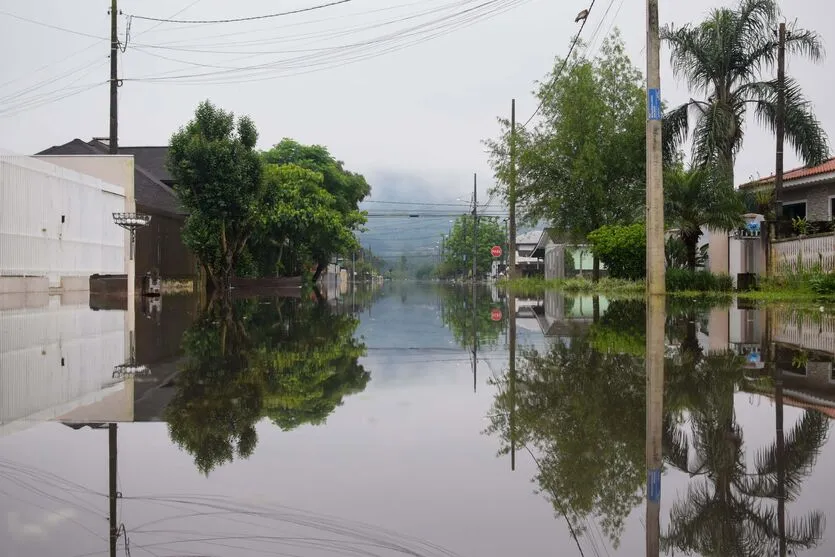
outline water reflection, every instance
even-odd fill
[[[213,301],[183,336],[184,364],[175,382],[177,390],[164,413],[172,440],[193,455],[198,468],[206,474],[218,466],[251,455],[257,443],[256,423],[265,416],[281,429],[290,430],[306,423],[321,425],[347,395],[363,391],[370,376],[357,361],[365,352],[364,345],[353,337],[358,321],[350,315],[332,313],[326,303],[287,299],[234,299],[227,303]]]
[[[178,297],[137,304],[134,360],[151,374],[113,382],[112,371],[130,355],[125,304],[96,300],[96,312],[85,306],[1,310],[0,378],[18,397],[2,398],[6,425],[19,423],[17,407],[30,427],[0,437],[0,516],[12,517],[5,531],[0,525],[0,545],[15,554],[70,555],[110,551],[123,555],[128,541],[136,553],[207,554],[254,555],[284,551],[301,556],[334,553],[500,555],[553,552],[568,555],[830,555],[824,520],[834,500],[826,473],[835,454],[826,444],[835,407],[835,320],[827,314],[745,307],[714,307],[669,299],[660,304],[548,293],[540,298],[517,298],[498,289],[443,288],[427,285],[387,284],[374,291],[349,291],[325,300],[308,295],[285,298],[243,296],[201,309],[196,298]],[[53,536],[26,537],[45,525],[56,529]],[[73,426],[37,424],[51,418]]]
[[[645,499],[646,554],[651,555],[683,553],[697,555],[785,555],[816,547],[823,539],[825,522],[819,509],[792,513],[789,505],[796,501],[829,435],[829,419],[821,410],[833,414],[831,378],[835,344],[821,345],[820,333],[828,329],[832,317],[811,325],[809,314],[736,308],[707,308],[682,300],[611,300],[586,329],[578,324],[544,348],[525,347],[498,385],[488,432],[500,438],[502,455],[517,445],[525,448],[537,465],[536,483],[581,549],[598,548],[604,538],[617,550],[626,524]],[[755,452],[745,446],[743,429],[735,419],[735,392],[763,393],[775,399],[772,438]],[[783,433],[783,410],[789,381],[795,405],[809,408]],[[666,504],[661,497],[662,478],[675,470],[687,475],[686,490],[666,490]],[[818,351],[807,350],[804,340],[812,340]]]

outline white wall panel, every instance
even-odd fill
[[[48,276],[51,284],[57,286],[61,276],[86,276],[94,274],[125,274],[125,234],[113,223],[112,213],[126,211],[125,189],[77,172],[29,157],[0,153],[0,276]]]

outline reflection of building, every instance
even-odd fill
[[[0,435],[11,433],[40,421],[70,417],[74,419],[101,419],[94,409],[107,409],[108,417],[124,419],[132,414],[132,383],[112,378],[114,368],[125,361],[129,335],[128,328],[129,320],[126,311],[93,311],[88,305],[86,294],[80,294],[74,299],[43,296],[0,295],[0,319]]]
[[[769,361],[766,310],[736,308],[712,310],[709,317],[708,336],[706,348],[711,351],[730,349],[745,356],[746,375],[750,380],[748,389],[771,396],[773,391],[773,371],[779,371],[783,384],[786,403],[820,410],[835,418],[835,376],[832,371],[835,360],[835,317],[827,314],[810,315],[786,310],[771,310],[772,331],[771,338],[775,346],[773,363]]]
[[[576,297],[568,297],[563,293],[553,290],[548,290],[542,299],[533,300],[517,299],[517,325],[527,330],[539,332],[546,337],[569,338],[575,335],[580,331],[587,330],[593,322],[594,314],[594,297],[590,296]],[[605,298],[598,297],[598,307],[600,314],[604,313],[609,304]]]

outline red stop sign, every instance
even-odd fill
[[[491,255],[495,258],[501,257],[503,252],[501,247],[497,245],[492,247],[490,251]]]
[[[493,308],[491,311],[491,320],[494,321],[501,321],[503,316],[502,313],[501,309],[497,308]]]

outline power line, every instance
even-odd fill
[[[12,18],[32,24],[80,36],[110,41],[109,38],[99,36],[70,29],[50,24],[45,23],[0,10],[0,15],[4,15]]]
[[[249,17],[228,19],[216,20],[180,20],[132,15],[128,16],[136,19],[163,23],[180,24],[195,24],[199,25],[208,24],[217,24],[234,23],[251,21],[267,19],[309,12],[350,2],[353,0],[337,0],[332,2],[315,6],[282,12]]]
[[[131,81],[160,82],[180,81],[184,83],[198,84],[247,83],[280,77],[275,75],[277,70],[300,69],[300,71],[284,75],[300,75],[335,67],[342,67],[346,64],[372,58],[424,42],[474,24],[479,21],[505,12],[531,0],[489,0],[472,7],[401,30],[360,42],[319,49],[308,49],[308,54],[265,63],[207,72],[173,75],[177,70],[161,74],[141,76],[127,79]],[[240,77],[227,77],[231,74],[245,74]],[[154,45],[142,45],[146,47]]]
[[[570,59],[571,55],[579,40],[581,34],[588,20],[588,15],[590,15],[596,0],[591,0],[586,16],[583,18],[582,23],[571,44],[570,48],[559,69],[555,74],[551,84],[549,84],[547,88],[551,87],[556,83],[567,64]],[[542,108],[545,100],[543,97],[540,101],[535,111],[521,127],[524,129],[539,112]]]

